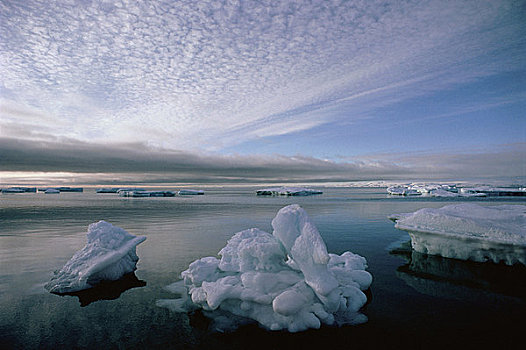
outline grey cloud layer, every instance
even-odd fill
[[[74,142],[63,143],[22,141],[12,139],[0,138],[0,163],[3,171],[27,171],[92,173],[94,181],[107,178],[113,174],[117,174],[128,182],[210,182],[214,183],[237,182],[246,182],[343,181],[381,179],[438,179],[442,178],[457,179],[478,179],[500,177],[519,177],[525,175],[526,144],[509,145],[496,152],[481,152],[466,154],[384,155],[338,163],[310,157],[258,156],[215,156],[172,151],[150,148],[143,144],[133,144],[105,146]]]
[[[107,146],[79,143],[61,143],[22,141],[11,139],[0,139],[0,162],[4,171],[31,171],[91,173],[98,174],[105,173],[134,174],[141,178],[159,181],[219,182],[240,181],[313,181],[344,180],[372,178],[412,173],[411,171],[390,163],[374,162],[336,163],[309,157],[259,156],[215,156],[194,154],[186,152],[177,152],[150,148],[143,144],[132,144]]]
[[[337,120],[343,107],[355,117],[370,117],[370,108],[422,93],[423,83],[434,82],[428,89],[445,87],[522,66],[518,52],[525,30],[520,21],[521,3],[510,1],[458,1],[444,5],[443,1],[419,1],[412,3],[384,1],[201,1],[109,2],[64,0],[55,2],[37,1],[0,1],[0,91],[3,105],[12,106],[1,111],[2,136],[9,130],[26,139],[46,139],[63,137],[86,141],[139,141],[170,148],[193,149],[217,149],[261,136],[278,135],[311,128]],[[33,109],[57,121],[26,117],[21,128],[17,126],[22,108]]]

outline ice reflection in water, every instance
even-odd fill
[[[489,262],[484,263],[445,258],[438,256],[423,254],[411,249],[410,241],[390,252],[406,259],[406,264],[397,268],[396,275],[417,291],[431,296],[450,299],[467,300],[482,302],[486,300],[495,301],[495,293],[502,296],[521,299],[526,304],[526,285],[522,282],[526,281],[526,266],[519,264],[511,266]]]
[[[101,300],[114,300],[120,297],[122,293],[123,293],[130,289],[143,287],[147,284],[145,281],[138,279],[134,272],[127,274],[120,279],[115,281],[103,281],[92,288],[70,293],[54,293],[58,295],[71,296],[77,296],[81,307],[84,307],[94,302]]]

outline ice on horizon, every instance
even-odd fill
[[[455,204],[445,206],[441,208],[424,208],[411,213],[390,215],[390,219],[396,222],[395,227],[408,232],[411,238],[411,245],[414,250],[421,253],[463,260],[471,260],[481,262],[491,261],[496,263],[503,262],[508,265],[516,263],[526,264],[526,205],[505,205],[485,207],[475,204]]]
[[[89,225],[87,235],[87,243],[85,247],[74,254],[61,270],[55,272],[53,278],[44,286],[48,291],[54,293],[69,293],[91,288],[102,281],[114,281],[136,270],[136,265],[139,258],[136,253],[136,246],[144,241],[146,237],[133,235],[121,228],[104,221],[100,221]]]
[[[349,251],[339,255],[328,253],[326,246],[317,229],[300,206],[291,205],[281,209],[272,221],[273,235],[255,228],[236,233],[219,253],[221,258],[205,257],[192,262],[187,270],[181,273],[182,280],[169,286],[168,290],[181,295],[178,299],[158,300],[157,305],[179,312],[186,312],[201,308],[205,314],[214,320],[216,330],[234,329],[246,320],[255,320],[263,327],[270,330],[285,330],[295,332],[326,325],[358,324],[366,322],[368,318],[359,311],[368,300],[363,291],[367,290],[372,282],[372,275],[365,270],[367,266],[366,259]]]
[[[409,184],[388,186],[387,191],[390,195],[407,196],[418,196],[441,197],[474,197],[497,196],[526,196],[526,188],[520,187],[493,187],[488,185],[471,187],[457,187],[457,185],[451,184],[438,184],[413,183]]]
[[[283,187],[268,188],[256,190],[256,195],[271,195],[275,196],[279,195],[286,196],[306,196],[320,194],[324,192],[308,188],[300,187],[287,187],[283,186]]]

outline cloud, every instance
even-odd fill
[[[64,143],[24,141],[2,138],[0,142],[0,161],[3,172],[13,172],[32,173],[37,172],[68,173],[62,176],[72,182],[75,174],[79,174],[77,181],[109,182],[190,183],[250,183],[273,182],[334,182],[364,180],[401,179],[454,179],[458,180],[503,177],[510,178],[524,176],[525,170],[526,144],[509,145],[496,152],[490,151],[465,153],[435,154],[431,153],[406,155],[398,154],[383,154],[337,162],[304,156],[224,156],[176,151],[154,148],[141,143],[113,145],[102,145],[74,142]]]
[[[484,148],[450,152],[444,152],[438,153],[430,151],[424,152],[381,154],[373,154],[366,157],[358,157],[359,160],[366,161],[373,159],[392,164],[399,164],[402,168],[412,169],[416,176],[424,179],[428,178],[469,179],[514,178],[521,178],[524,182],[526,174],[526,143],[515,143],[513,144],[501,145],[495,148]]]
[[[18,124],[16,109],[27,108],[45,116],[39,122],[42,129],[51,128],[50,136],[90,142],[143,142],[167,148],[193,150],[215,150],[259,137],[288,134],[349,118],[373,118],[375,109],[439,89],[446,89],[506,71],[521,69],[523,64],[522,48],[526,36],[520,3],[509,1],[457,1],[446,5],[441,1],[418,1],[414,3],[383,1],[312,1],[308,2],[242,1],[201,1],[111,2],[63,0],[50,3],[29,0],[22,2],[0,2],[0,91],[4,97],[0,103],[12,106],[0,111],[2,120]],[[35,139],[37,134],[20,134],[20,138]]]

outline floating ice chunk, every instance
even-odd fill
[[[414,189],[412,189],[408,186],[392,186],[387,188],[387,192],[392,195],[409,196],[421,195],[421,193]]]
[[[298,187],[276,187],[274,188],[269,188],[257,190],[256,193],[258,195],[272,195],[277,196],[275,195],[292,196],[304,196],[320,194],[324,192],[308,188]]]
[[[485,207],[475,204],[456,204],[448,205],[438,209],[428,208],[421,209],[413,213],[392,215],[390,218],[396,222],[395,227],[408,232],[411,237],[412,248],[418,252],[428,254],[464,260],[503,262],[509,265],[519,262],[526,265],[526,205],[506,205]]]
[[[287,330],[293,332],[319,327],[323,324],[353,324],[366,322],[367,318],[358,311],[368,300],[362,291],[368,289],[373,277],[365,270],[367,266],[365,258],[349,252],[340,255],[328,254],[323,240],[303,209],[296,204],[281,209],[272,223],[274,230],[273,235],[255,228],[236,233],[219,253],[222,258],[206,257],[195,261],[180,275],[184,280],[167,288],[180,296],[177,300],[157,300],[157,305],[177,312],[190,311],[201,307],[206,315],[214,319],[214,325],[221,330],[232,329],[232,322],[224,323],[226,318],[245,324],[247,319],[256,321],[262,326],[271,330]]]
[[[68,293],[90,288],[99,282],[105,280],[117,280],[126,274],[135,271],[138,258],[135,247],[146,239],[146,237],[131,235],[123,229],[112,225],[104,221],[100,221],[89,225],[87,235],[87,244],[83,249],[75,253],[72,258],[68,261],[60,271],[56,271],[52,279],[46,284],[45,288],[51,292],[56,293]]]

